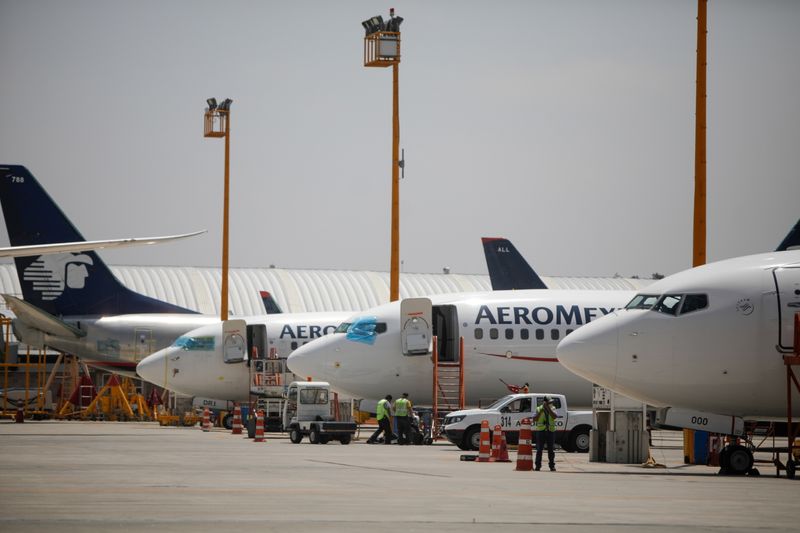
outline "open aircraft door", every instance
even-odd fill
[[[432,301],[427,298],[409,298],[401,301],[401,341],[403,354],[409,356],[430,354],[432,349]]]
[[[800,267],[796,266],[785,268],[779,268],[774,271],[775,282],[777,290],[780,320],[779,337],[778,342],[780,349],[791,352],[793,348],[794,336],[794,317],[796,313],[800,313]]]
[[[246,334],[247,336],[246,323],[244,320],[235,319],[223,322],[223,359],[225,363],[239,363],[247,360],[247,351]]]

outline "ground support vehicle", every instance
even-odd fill
[[[286,400],[283,407],[283,427],[288,431],[291,442],[299,444],[306,435],[312,444],[325,444],[332,440],[337,440],[343,444],[349,444],[357,428],[354,422],[336,421],[332,413],[330,385],[326,382],[312,381],[292,382],[289,386]]]
[[[446,438],[463,450],[479,450],[481,421],[488,419],[490,430],[494,429],[495,425],[501,425],[509,443],[514,444],[518,442],[521,421],[525,418],[533,418],[537,407],[542,404],[545,396],[550,397],[558,417],[556,421],[556,441],[565,451],[584,453],[589,452],[590,432],[592,425],[592,411],[568,411],[566,397],[560,394],[528,393],[508,395],[498,400],[485,409],[473,409],[450,412],[445,418],[443,425]]]

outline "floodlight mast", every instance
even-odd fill
[[[364,67],[383,67],[392,66],[393,70],[392,170],[391,231],[390,301],[395,301],[399,299],[399,177],[400,170],[399,137],[399,72],[401,35],[399,29],[404,18],[395,16],[394,8],[390,8],[390,20],[384,22],[381,16],[375,16],[361,23],[367,33],[364,39]]]
[[[208,107],[205,112],[205,124],[204,137],[225,137],[223,218],[222,266],[221,279],[221,290],[220,317],[223,322],[228,320],[228,276],[229,264],[228,260],[229,242],[229,180],[230,144],[230,108],[232,101],[229,97],[218,104],[214,97],[207,100]]]

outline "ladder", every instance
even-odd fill
[[[434,335],[433,342],[433,390],[432,394],[433,406],[433,438],[439,438],[443,427],[443,421],[446,414],[453,411],[463,409],[465,404],[464,383],[464,339],[460,336],[459,343],[459,353],[458,362],[439,362],[438,357],[438,338]]]

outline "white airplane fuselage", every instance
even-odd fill
[[[556,345],[561,338],[587,323],[626,304],[635,293],[628,291],[606,290],[545,290],[501,291],[436,296],[432,298],[434,328],[440,361],[458,361],[459,337],[464,341],[464,388],[466,404],[475,405],[495,399],[509,392],[501,381],[518,385],[528,382],[533,390],[546,390],[565,394],[573,406],[591,406],[592,384],[572,374],[559,364],[555,356]],[[431,404],[433,392],[433,367],[431,354],[407,355],[403,353],[401,335],[401,302],[393,302],[358,314],[348,319],[349,323],[373,319],[378,328],[371,343],[346,332],[336,333],[310,343],[293,353],[288,360],[289,368],[296,374],[330,382],[335,389],[358,398],[376,399],[391,394],[396,397],[406,391],[416,404]]]
[[[558,346],[558,358],[563,365],[584,378],[652,405],[676,407],[747,418],[786,417],[786,371],[782,356],[793,351],[793,316],[800,311],[800,250],[754,255],[717,262],[675,274],[653,284],[639,294],[653,295],[652,304],[616,311],[569,336]],[[794,416],[800,415],[800,407],[794,403]]]
[[[223,322],[217,321],[182,335],[175,343],[143,359],[137,366],[137,372],[143,379],[156,385],[181,394],[233,401],[245,401],[249,399],[253,375],[250,365],[251,361],[226,362],[223,350]],[[339,324],[349,316],[351,312],[316,312],[312,313],[294,313],[241,317],[248,327],[247,353],[251,355],[254,345],[263,360],[285,360],[291,352],[304,344],[334,331]]]

